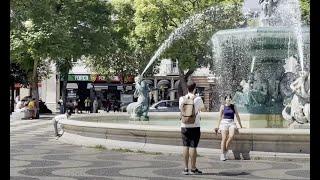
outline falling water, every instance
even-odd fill
[[[302,30],[301,23],[301,18],[300,1],[298,0],[280,0],[275,13],[276,16],[280,17],[281,21],[281,25],[291,27],[293,27],[294,34],[296,38],[297,42],[298,57],[300,62],[301,70],[304,71],[304,67],[303,40]]]
[[[250,73],[253,73],[254,65],[256,57],[254,56],[253,56],[252,60]]]

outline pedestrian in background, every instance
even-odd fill
[[[84,102],[85,104],[85,109],[87,113],[90,113],[91,109],[91,99],[90,101],[89,97],[87,97]]]

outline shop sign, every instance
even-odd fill
[[[90,81],[90,77],[89,76],[91,75],[81,75],[69,74],[68,77],[68,81]]]
[[[123,86],[117,86],[117,90],[123,90]]]
[[[124,103],[128,103],[133,102],[133,95],[131,94],[121,94],[121,98],[120,96],[121,100],[121,102]]]
[[[127,90],[132,90],[132,86],[126,86],[126,90],[129,91]]]

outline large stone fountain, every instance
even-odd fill
[[[309,68],[309,31],[306,26],[299,35],[291,26],[280,26],[279,18],[273,15],[277,10],[273,5],[279,6],[279,2],[272,5],[262,1],[264,15],[261,19],[263,26],[248,28],[233,29],[220,31],[213,35],[212,40],[216,57],[214,70],[221,76],[216,90],[221,94],[234,93],[234,99],[240,111],[240,115],[244,128],[240,129],[231,146],[235,159],[239,159],[241,153],[244,159],[250,159],[249,152],[257,151],[275,152],[275,158],[279,152],[292,153],[310,153],[310,129],[268,128],[272,127],[282,127],[287,124],[296,122],[305,123],[310,122],[309,84],[310,76],[308,72]],[[136,94],[138,101],[127,107],[131,115],[126,113],[112,114],[73,115],[71,119],[59,121],[63,126],[64,133],[60,140],[67,143],[89,146],[101,145],[108,148],[126,148],[141,151],[154,151],[159,152],[168,150],[177,149],[181,152],[181,138],[179,113],[175,112],[158,113],[154,112],[148,113],[148,87],[142,79],[142,75],[146,70],[169,45],[173,43],[174,38],[184,34],[188,25],[200,18],[204,14],[197,14],[174,32],[170,36],[159,49],[141,74],[136,79]],[[217,125],[219,116],[218,112],[201,112],[201,138],[198,150],[204,153],[213,149],[220,149],[221,135],[215,134],[213,130]],[[138,123],[132,119],[144,121],[142,123]],[[284,1],[297,1],[295,0],[280,0]],[[175,145],[170,147],[166,145]]]
[[[292,22],[284,23],[281,18],[275,7],[268,6],[269,10],[266,9],[266,5],[262,3],[263,13],[261,19],[261,26],[218,31],[212,38],[212,42],[214,46],[215,64],[214,70],[218,72],[221,76],[218,84],[216,90],[223,94],[229,93],[234,94],[234,101],[241,113],[246,115],[245,122],[243,123],[245,127],[286,127],[294,121],[303,122],[309,122],[297,117],[293,111],[301,111],[301,109],[296,108],[298,100],[294,100],[293,105],[290,104],[294,91],[290,86],[300,75],[299,71],[309,71],[309,27],[302,27],[300,33],[303,45],[298,44],[297,32]],[[303,55],[299,54],[299,48],[304,47]],[[298,57],[303,60],[293,62]],[[282,112],[286,106],[285,114]],[[308,117],[302,117],[305,119],[311,119]],[[307,103],[304,101],[302,107]],[[283,0],[282,3],[289,3]],[[308,97],[303,98],[308,100]]]

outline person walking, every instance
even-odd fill
[[[91,109],[91,99],[90,101],[89,97],[87,97],[84,102],[85,104],[85,110],[88,112],[86,113],[90,113]]]
[[[60,137],[61,137],[62,134],[59,134],[58,125],[60,120],[67,119],[72,115],[70,114],[72,114],[70,109],[68,109],[65,114],[61,114],[54,117],[52,121],[53,122],[54,130],[54,134],[56,138],[56,140]]]
[[[60,114],[63,114],[65,110],[63,100],[61,97],[58,102],[59,106]]]
[[[74,99],[73,104],[74,109],[74,113],[77,114],[79,113],[79,108],[78,99]]]
[[[218,126],[215,130],[216,134],[220,131],[222,135],[221,146],[221,150],[222,154],[220,156],[220,160],[223,161],[227,160],[228,155],[227,154],[231,143],[237,130],[237,128],[236,124],[234,120],[234,115],[236,115],[239,126],[242,128],[242,124],[241,123],[239,114],[235,105],[231,103],[232,99],[231,95],[227,95],[226,97],[225,95],[225,104],[220,105],[220,113],[219,119]]]
[[[193,81],[188,81],[187,86],[188,90],[188,94],[179,98],[179,108],[181,112],[181,131],[183,146],[183,153],[185,168],[182,173],[186,175],[191,174],[201,174],[202,172],[196,166],[197,151],[197,147],[199,142],[201,133],[200,130],[200,111],[205,111],[204,103],[201,97],[195,95],[196,87],[196,83],[192,82]],[[191,168],[190,173],[188,168],[189,162],[189,157],[191,161]]]
[[[98,104],[99,106],[98,101],[97,97],[96,97],[93,102],[93,113],[98,113]]]

